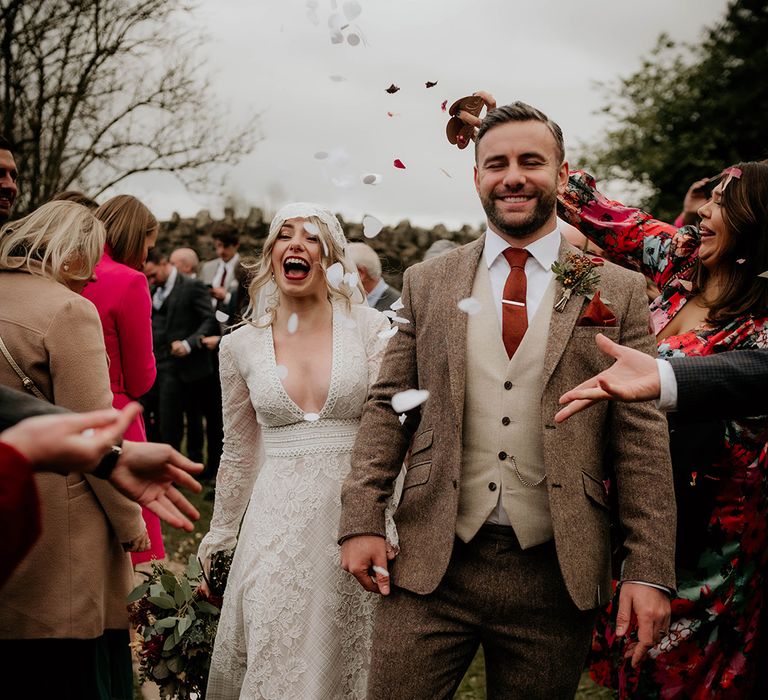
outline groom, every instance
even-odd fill
[[[342,494],[342,564],[366,589],[384,594],[376,616],[368,698],[450,698],[481,643],[484,648],[489,698],[573,698],[584,663],[597,608],[610,600],[609,489],[615,489],[625,547],[618,632],[626,632],[631,620],[639,622],[633,660],[636,664],[667,628],[674,577],[675,512],[666,426],[661,414],[648,404],[605,404],[559,425],[553,420],[561,393],[607,367],[610,361],[594,345],[597,331],[625,345],[652,352],[644,281],[641,276],[608,263],[595,269],[599,279],[586,293],[574,292],[561,312],[553,309],[563,294],[563,281],[589,260],[566,258],[579,252],[562,239],[556,224],[556,198],[566,187],[568,175],[561,129],[538,110],[519,102],[488,112],[476,138],[475,185],[488,218],[487,233],[474,242],[405,271],[401,315],[409,320],[389,342],[381,371],[367,403]],[[409,445],[411,452],[396,520],[402,550],[392,564],[391,583],[386,568],[384,509]],[[401,424],[390,403],[394,393],[415,388],[429,391],[429,398]],[[471,296],[477,302],[469,315],[458,308],[458,302]],[[567,269],[559,280],[550,268],[556,260]]]

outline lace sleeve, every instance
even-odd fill
[[[566,190],[559,200],[558,213],[566,221],[576,227],[588,238],[602,248],[607,258],[623,266],[639,271],[661,288],[679,273],[686,269],[696,257],[700,241],[698,230],[693,226],[685,226],[679,229],[672,225],[655,219],[640,209],[626,206],[607,198],[597,190],[594,178],[583,171],[574,171],[570,175]]]
[[[201,542],[198,552],[199,559],[206,565],[211,554],[222,549],[231,549],[236,544],[239,525],[249,501],[256,477],[263,461],[263,448],[260,429],[247,384],[237,364],[232,346],[232,335],[222,339],[219,358],[223,408],[224,443],[217,479],[213,514],[209,531]]]
[[[381,313],[374,310],[370,310],[374,312],[366,314],[367,318],[366,331],[364,338],[368,372],[368,390],[377,379],[388,341],[387,337],[382,338],[379,334],[390,329],[390,322],[388,318]]]

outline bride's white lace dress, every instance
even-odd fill
[[[207,697],[211,700],[235,698],[258,698],[308,700],[324,698],[365,698],[374,596],[364,591],[353,577],[340,569],[337,540],[341,485],[350,468],[350,454],[370,384],[375,380],[387,341],[377,335],[390,327],[387,318],[371,308],[355,305],[350,312],[337,303],[333,316],[333,358],[329,394],[317,420],[308,420],[284,389],[276,363],[271,328],[243,326],[222,340],[220,354],[225,443],[217,479],[214,512],[210,530],[199,547],[202,560],[215,551],[237,546],[229,577],[212,658]]]

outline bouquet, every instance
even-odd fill
[[[176,575],[162,563],[154,561],[147,581],[136,587],[128,597],[129,620],[138,630],[138,640],[132,644],[139,659],[139,677],[141,682],[152,681],[159,686],[161,697],[185,700],[204,697],[220,609],[220,604],[233,551],[215,553],[212,558],[211,579],[208,583],[214,597],[208,601],[196,590],[204,576],[199,560],[191,555],[185,573]]]

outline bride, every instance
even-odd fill
[[[245,324],[221,341],[220,358],[225,440],[210,531],[201,542],[199,556],[206,566],[212,553],[236,545],[213,652],[207,695],[208,700],[235,698],[365,698],[374,598],[338,567],[337,530],[340,512],[340,488],[350,466],[350,455],[369,387],[376,378],[390,326],[386,317],[359,302],[359,280],[344,253],[346,242],[340,223],[332,214],[314,205],[297,203],[282,208],[273,219],[260,262],[249,290],[251,303]],[[266,299],[266,313],[259,315],[259,299]]]

